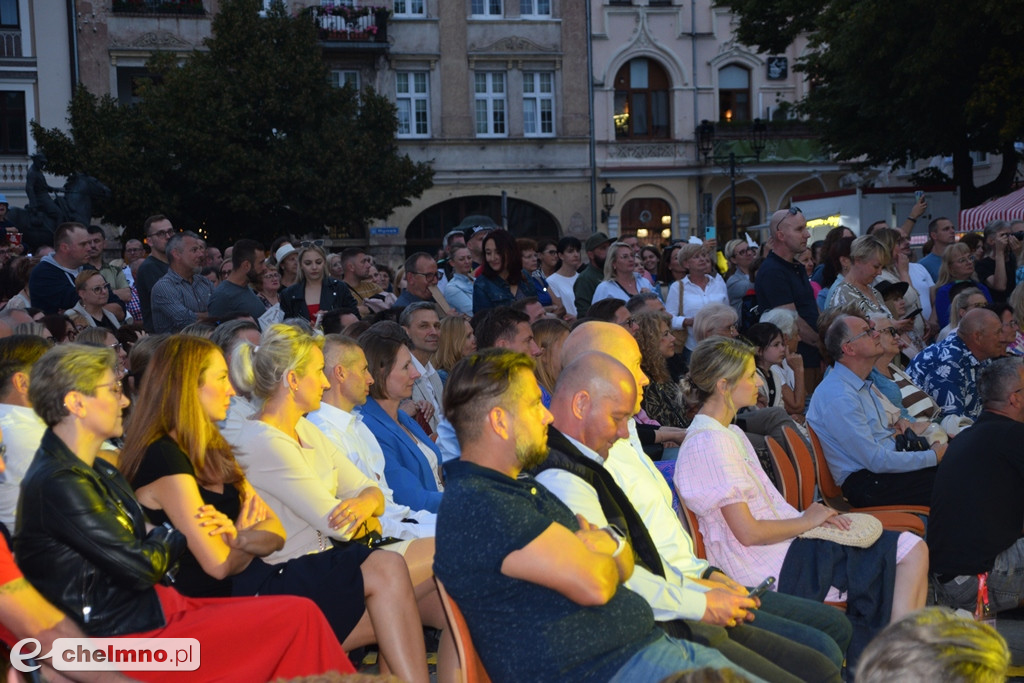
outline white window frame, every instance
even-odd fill
[[[471,13],[472,17],[502,18],[504,14],[503,0],[471,0]]]
[[[394,0],[393,6],[394,8],[394,15],[396,18],[411,17],[426,17],[426,0]]]
[[[358,70],[331,70],[329,74],[330,81],[333,86],[340,88],[347,84],[351,84],[357,93],[361,90],[360,80],[360,74]]]
[[[430,138],[430,85],[429,72],[422,70],[402,70],[396,72],[396,105],[398,109],[399,126],[397,134],[398,138]],[[407,131],[402,131],[403,123],[402,119],[403,113],[407,119],[405,123],[408,127]],[[419,88],[420,82],[416,78],[422,75],[422,89]],[[418,114],[422,114],[422,121],[418,121]]]
[[[551,18],[551,0],[520,0],[520,16],[527,18]]]
[[[474,119],[477,138],[504,138],[508,136],[507,77],[505,71],[476,71],[474,75]]]
[[[555,124],[555,75],[553,71],[524,71],[522,75],[523,79],[523,129],[525,137],[552,137],[556,135]],[[542,114],[546,111],[550,115],[545,131],[545,123]],[[544,91],[545,80],[548,90]],[[531,115],[533,119],[531,131]]]

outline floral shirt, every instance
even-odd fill
[[[950,334],[947,338],[926,348],[914,357],[906,371],[912,380],[935,400],[945,415],[964,416],[975,420],[980,414],[984,406],[976,390],[977,375],[984,363],[976,358],[966,346],[958,334]]]

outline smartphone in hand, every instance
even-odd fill
[[[748,598],[758,598],[766,592],[776,581],[776,577],[769,576],[756,587],[750,590],[748,594]]]

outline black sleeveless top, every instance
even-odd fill
[[[173,439],[166,436],[152,443],[146,450],[132,485],[136,490],[166,476],[185,474],[195,478],[195,471],[189,459]],[[184,595],[192,597],[225,597],[231,595],[231,579],[218,580],[206,574],[190,550],[185,550],[180,559],[180,565],[174,588]],[[222,494],[198,486],[203,503],[212,505],[232,520],[237,520],[241,506],[240,493],[234,484],[226,484]],[[156,525],[171,523],[165,512],[142,506],[149,521]]]

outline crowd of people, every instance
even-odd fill
[[[1017,267],[1023,223],[992,222],[971,251],[946,218],[931,220],[925,257],[912,262],[908,234],[928,206],[922,197],[899,228],[876,222],[862,236],[838,227],[813,246],[799,207],[775,212],[765,244],[737,238],[721,247],[695,238],[659,247],[631,238],[518,238],[487,220],[446,234],[437,253],[414,252],[395,269],[358,246],[330,254],[322,240],[239,241],[222,249],[157,214],[108,262],[102,229],[65,222],[42,254],[0,250],[0,452],[6,469],[0,481],[0,641],[37,638],[46,650],[59,637],[194,637],[203,645],[198,679],[250,680],[355,671],[352,652],[375,647],[381,671],[405,681],[428,681],[427,645],[437,646],[436,680],[458,681],[460,666],[442,592],[460,607],[484,667],[493,680],[657,681],[679,672],[711,667],[751,681],[893,680],[901,666],[1000,676],[1022,644],[1007,642],[983,621],[1024,601],[1023,467],[1012,435],[1024,435],[1024,274]],[[792,433],[823,457],[850,510],[901,509],[928,519],[926,537],[818,502],[800,506],[783,492],[768,444]],[[118,680],[119,673],[61,672],[74,680]],[[938,641],[955,645],[930,656],[907,656]],[[174,672],[124,671],[143,680],[172,679]],[[929,602],[970,613],[925,610]]]

